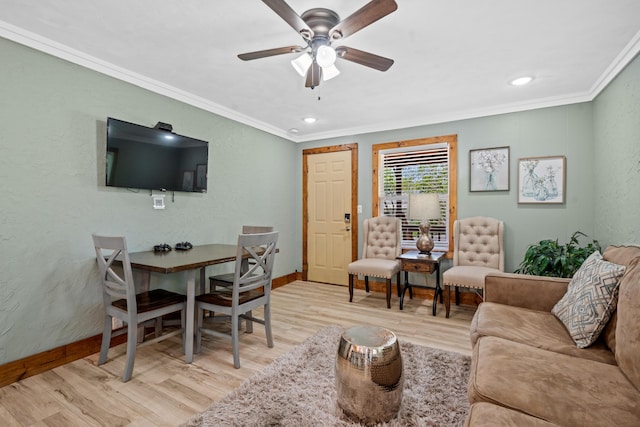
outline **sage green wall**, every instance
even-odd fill
[[[126,235],[131,250],[145,250],[160,242],[233,242],[242,223],[272,224],[281,231],[276,276],[300,270],[302,262],[302,149],[354,142],[359,144],[359,201],[364,210],[358,222],[371,215],[371,144],[458,133],[458,216],[487,215],[504,219],[506,227],[506,268],[515,270],[528,245],[546,237],[565,240],[578,229],[606,243],[640,242],[635,222],[640,206],[637,188],[640,183],[640,65],[637,58],[594,102],[298,144],[291,142],[52,57],[0,38],[0,251],[0,365],[96,334],[101,328],[102,305],[90,235],[92,231]],[[150,126],[159,121],[172,123],[176,132],[210,141],[209,193],[205,194],[177,193],[173,204],[168,196],[166,211],[153,211],[148,191],[137,193],[103,186],[105,130],[107,115]],[[517,158],[564,154],[567,158],[567,202],[562,205],[517,205]],[[468,150],[510,145],[510,192],[469,193]],[[175,287],[186,279],[181,274],[167,276],[155,275],[151,279],[166,287]]]
[[[166,242],[170,244],[186,240],[196,244],[215,242],[234,243],[242,224],[271,224],[281,231],[275,276],[287,274],[299,268],[300,250],[295,238],[300,231],[291,227],[300,214],[291,208],[299,187],[292,181],[291,165],[297,164],[297,150],[294,143],[128,84],[0,38],[0,239],[0,365],[100,333],[103,309],[91,237],[92,232],[126,235],[131,251],[148,250],[155,244]],[[159,121],[171,123],[176,132],[209,141],[209,190],[207,194],[175,193],[175,204],[168,193],[165,210],[153,210],[149,191],[134,192],[104,187],[104,163],[107,116],[151,126]],[[152,282],[169,288],[187,280],[185,275],[153,275]]]
[[[607,244],[640,244],[640,57],[636,57],[596,99],[593,103],[594,107],[595,164],[591,176],[595,194],[595,232]]]
[[[594,196],[591,178],[594,163],[591,124],[593,119],[591,102],[542,109],[398,130],[317,141],[301,144],[299,156],[301,162],[303,149],[320,146],[353,143],[358,143],[358,191],[359,203],[364,207],[358,221],[361,227],[363,219],[371,216],[371,148],[373,144],[451,134],[458,134],[458,218],[480,215],[502,219],[505,224],[505,267],[507,271],[514,271],[522,259],[527,246],[545,238],[557,238],[565,242],[577,229],[590,235],[593,231],[593,210]],[[567,168],[566,203],[561,205],[530,205],[517,203],[517,159],[523,157],[544,156],[563,155],[567,157]],[[469,192],[469,149],[510,146],[510,192]],[[359,247],[362,248],[362,233],[359,233]]]

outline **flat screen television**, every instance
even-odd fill
[[[106,186],[166,191],[198,192],[202,193],[207,191],[208,142],[172,133],[168,124],[168,129],[152,128],[112,118],[107,118]]]

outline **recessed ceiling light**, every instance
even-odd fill
[[[305,123],[310,124],[315,123],[317,119],[314,117],[306,117],[303,119]]]
[[[533,79],[533,77],[529,76],[524,76],[515,79],[510,82],[513,85],[517,86],[524,85],[530,83]]]
[[[293,128],[289,129],[290,134],[291,133],[294,133],[295,134],[299,132],[299,129],[295,128]]]

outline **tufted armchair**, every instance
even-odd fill
[[[396,259],[401,253],[402,233],[401,219],[385,216],[380,216],[364,220],[364,241],[362,258],[353,262],[348,265],[350,303],[353,299],[354,276],[365,275],[365,291],[369,292],[368,276],[386,279],[386,290],[387,308],[391,308],[391,278],[396,274],[397,291],[400,295],[400,278],[401,262]]]
[[[503,240],[504,226],[503,222],[493,218],[478,216],[454,221],[453,237],[454,241],[453,266],[443,273],[443,283],[445,291],[445,297],[446,317],[449,317],[450,305],[450,286],[456,286],[456,303],[458,303],[458,287],[484,290],[484,283],[486,274],[504,271],[504,253]]]

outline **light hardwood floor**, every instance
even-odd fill
[[[236,370],[233,366],[230,341],[204,336],[202,352],[196,355],[192,364],[185,364],[179,339],[174,338],[138,349],[132,380],[127,383],[120,382],[125,360],[123,344],[111,349],[108,362],[98,367],[96,354],[7,386],[0,389],[0,426],[173,426],[180,425],[238,386],[243,381],[310,336],[323,326],[336,324],[348,327],[357,324],[372,324],[386,327],[396,332],[400,340],[470,355],[469,325],[476,307],[452,305],[450,319],[444,318],[444,306],[439,303],[437,317],[431,316],[431,301],[406,298],[403,311],[398,310],[398,298],[394,296],[391,309],[386,309],[385,294],[355,289],[354,303],[348,303],[348,291],[345,287],[297,281],[272,291],[272,325],[275,347],[268,349],[262,325],[254,324],[254,333],[240,335],[240,350],[241,368]]]

